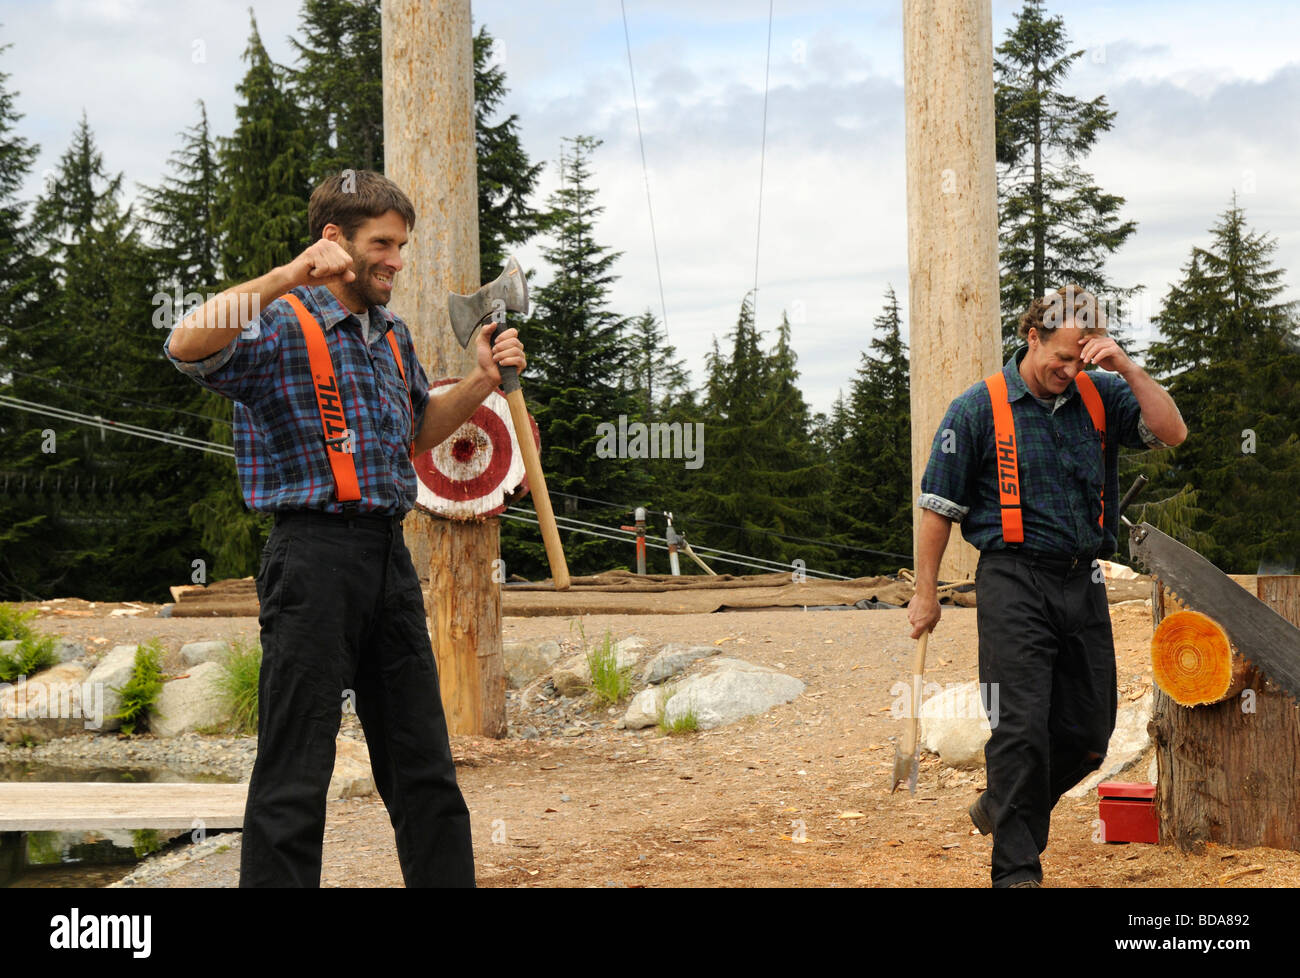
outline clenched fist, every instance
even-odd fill
[[[311,245],[284,268],[291,282],[291,287],[351,283],[356,277],[351,256],[340,244],[323,237]]]

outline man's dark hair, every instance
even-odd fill
[[[320,239],[326,224],[337,224],[347,240],[352,240],[359,227],[366,219],[378,217],[391,210],[396,212],[404,218],[408,231],[413,228],[416,217],[412,202],[397,185],[383,175],[373,171],[347,169],[324,179],[314,190],[309,200],[308,213],[310,240],[314,242]]]

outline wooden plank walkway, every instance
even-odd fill
[[[198,820],[205,829],[242,828],[248,785],[211,783],[0,782],[0,832],[47,831],[90,829],[191,829]]]

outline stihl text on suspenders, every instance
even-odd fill
[[[1001,371],[984,379],[990,395],[993,414],[997,463],[997,476],[1002,518],[1003,539],[1007,543],[1023,543],[1024,535],[1015,429],[1005,376]],[[1101,436],[1103,460],[1103,488],[1101,496],[1102,511],[1098,524],[1104,527],[1104,464],[1106,441],[1105,411],[1097,386],[1085,372],[1081,371],[1073,378],[1095,428]]]
[[[307,349],[312,380],[322,427],[322,436],[335,485],[336,497],[346,513],[354,513],[361,496],[354,456],[354,432],[347,426],[340,392],[327,340],[321,327],[297,296],[287,292],[283,297],[294,311],[302,330]],[[386,335],[397,368],[408,394],[408,410],[411,414],[411,443],[409,449],[413,458],[414,434],[413,409],[403,363],[394,330],[390,328]]]

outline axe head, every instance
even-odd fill
[[[524,314],[529,312],[529,301],[525,277],[521,267],[512,255],[507,261],[501,274],[493,281],[484,285],[474,293],[467,295],[448,292],[448,306],[452,328],[461,346],[467,348],[476,329],[493,311],[497,300],[501,301],[507,311]]]

